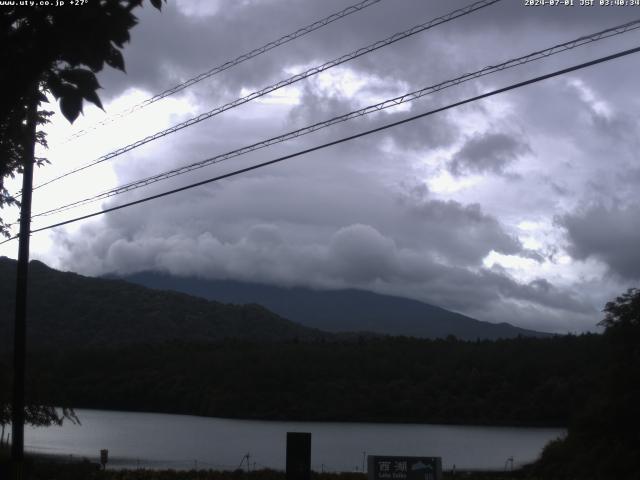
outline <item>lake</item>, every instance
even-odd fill
[[[178,415],[89,410],[80,409],[76,411],[83,425],[67,423],[61,427],[25,428],[25,447],[29,451],[63,456],[84,457],[97,461],[100,449],[109,449],[109,468],[166,468],[183,469],[200,468],[225,469],[246,468],[247,462],[243,458],[248,453],[251,467],[284,470],[286,432],[312,432],[312,469],[319,471],[362,471],[363,455],[389,455],[442,456],[443,468],[449,469],[454,465],[459,469],[504,469],[507,459],[512,457],[515,466],[534,461],[546,443],[565,434],[564,429],[457,426],[418,424],[391,424],[263,421],[225,419]]]

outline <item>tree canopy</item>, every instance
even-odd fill
[[[48,101],[45,93],[50,93],[59,102],[61,112],[72,123],[83,110],[83,102],[87,101],[103,108],[97,91],[101,88],[95,74],[103,69],[105,64],[124,72],[125,66],[121,50],[130,38],[129,31],[138,22],[132,11],[143,4],[144,0],[98,0],[77,5],[55,6],[40,4],[25,6],[12,6],[0,9],[0,138],[0,208],[20,203],[5,188],[4,180],[22,172],[25,159],[25,151],[30,142],[34,141],[46,147],[46,134],[38,129],[35,139],[29,137],[27,122],[29,107]],[[61,423],[64,419],[77,420],[72,410],[64,409],[60,411],[48,406],[30,405],[25,408],[26,423],[43,426]],[[10,417],[10,409],[7,402],[0,398],[0,425],[5,426]],[[47,122],[52,112],[39,110],[36,124],[41,126]],[[8,226],[0,217],[0,233],[8,237]],[[149,0],[153,7],[161,10],[162,0]],[[45,158],[35,158],[37,165],[47,163]]]
[[[605,318],[599,324],[604,327],[603,343],[598,359],[602,368],[595,381],[596,386],[577,408],[578,413],[565,439],[553,443],[546,447],[541,460],[537,465],[538,473],[544,478],[574,478],[631,480],[640,478],[640,457],[637,452],[640,441],[640,355],[640,289],[632,288],[604,307]]]
[[[640,289],[636,288],[630,288],[627,292],[622,295],[617,297],[615,301],[607,303],[604,309],[605,318],[598,324],[605,327],[609,333],[620,329],[624,329],[629,332],[635,332],[640,326]]]
[[[25,142],[33,139],[27,139],[26,120],[28,106],[33,102],[47,102],[45,92],[51,93],[59,102],[62,113],[72,123],[83,110],[83,102],[87,101],[103,108],[97,91],[101,88],[95,75],[106,65],[125,72],[122,50],[130,38],[129,31],[138,21],[132,11],[143,4],[145,0],[101,0],[84,4],[56,7],[40,5],[11,7],[0,9],[0,61],[0,191],[0,208],[19,203],[5,188],[4,179],[21,173]],[[46,123],[51,112],[40,111],[38,124]],[[37,134],[37,142],[46,146],[45,134],[41,130]],[[8,236],[7,225],[0,218],[0,233]],[[149,0],[153,7],[160,9],[163,0]],[[38,164],[43,164],[45,159],[36,159]]]

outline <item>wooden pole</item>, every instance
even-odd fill
[[[14,338],[14,344],[12,416],[12,441],[11,454],[12,476],[13,480],[24,480],[24,433],[26,342],[26,316],[29,258],[29,250],[33,177],[33,169],[35,158],[35,150],[38,96],[38,88],[36,84],[28,101],[26,132],[24,140],[23,178],[20,223],[18,259],[17,265]]]

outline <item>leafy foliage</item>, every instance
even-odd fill
[[[24,140],[27,133],[22,116],[26,115],[26,105],[21,105],[18,112],[9,112],[4,116],[0,116],[0,209],[13,205],[19,205],[19,201],[6,190],[3,180],[7,177],[14,178],[16,174],[21,174],[23,170],[22,159],[24,155]],[[53,112],[46,111],[38,111],[37,126],[47,124]],[[41,130],[36,130],[36,142],[46,148],[47,147],[46,134]],[[0,217],[0,235],[7,236],[9,225]],[[48,163],[47,158],[35,157],[36,166],[41,166]]]
[[[34,402],[29,402],[25,409],[25,423],[35,426],[43,426],[60,425],[66,420],[75,423],[79,423],[79,420],[72,408],[64,408],[56,409],[49,405],[45,405]],[[11,386],[9,366],[9,361],[0,371],[0,446],[6,441],[5,433],[6,427],[11,423],[11,405],[10,398]]]
[[[595,388],[590,392],[584,408],[571,424],[566,439],[552,443],[545,450],[542,458],[537,467],[537,471],[546,478],[625,479],[640,479],[640,459],[639,453],[640,436],[640,289],[634,288],[607,304],[604,310],[605,317],[601,324],[605,329],[602,347],[597,355],[602,366],[596,378]]]
[[[66,419],[74,423],[80,423],[79,419],[76,415],[74,410],[70,408],[65,408],[57,409],[48,405],[31,404],[26,406],[24,412],[26,424],[41,427],[46,427],[54,425],[62,425]],[[5,430],[11,421],[11,405],[7,398],[1,398],[0,399],[0,447],[5,443]]]
[[[640,327],[640,289],[636,288],[630,288],[627,292],[622,295],[617,297],[615,301],[607,303],[604,310],[606,314],[605,318],[599,324],[605,327],[609,335],[613,334],[617,335],[629,333],[637,335],[637,332]],[[632,345],[634,342],[625,341],[622,343]]]
[[[138,22],[131,10],[143,4],[143,0],[101,0],[76,8],[54,8],[37,3],[28,7],[3,7],[0,11],[0,96],[0,208],[17,203],[4,186],[3,180],[20,172],[23,159],[25,142],[32,142],[27,136],[25,121],[29,103],[47,101],[43,91],[49,91],[60,103],[61,111],[70,122],[74,121],[82,111],[84,100],[103,108],[97,91],[100,87],[95,74],[103,69],[105,64],[124,72],[125,68],[121,50],[130,39],[129,30]],[[40,112],[38,124],[44,124],[51,112]],[[46,146],[45,134],[41,130],[37,134],[37,142]],[[7,235],[7,224],[0,219],[0,233]],[[161,8],[162,0],[151,0],[151,4],[157,9]],[[37,164],[42,164],[45,159],[39,159]]]
[[[64,408],[57,410],[51,406],[43,405],[29,405],[25,407],[25,423],[35,426],[41,426],[62,425],[65,419],[79,424],[79,420],[73,409],[68,408]],[[10,423],[11,417],[11,405],[7,402],[0,405],[0,425],[6,425]]]

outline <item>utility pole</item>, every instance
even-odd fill
[[[33,177],[33,169],[35,158],[35,140],[37,119],[38,95],[38,82],[36,82],[27,99],[28,105],[25,135],[23,141],[24,158],[23,163],[23,178],[20,223],[18,258],[17,266],[14,335],[13,387],[12,408],[12,441],[11,454],[12,480],[24,480],[24,432],[26,341],[26,315],[28,272],[29,266],[29,250]]]

